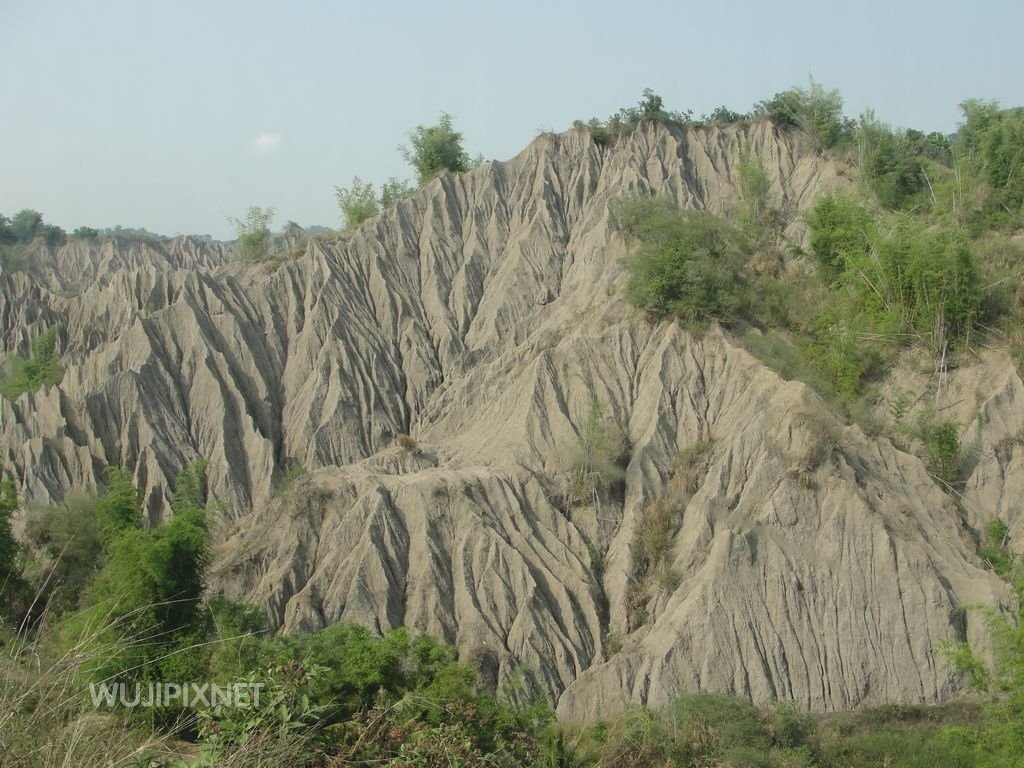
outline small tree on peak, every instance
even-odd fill
[[[641,119],[646,119],[659,120],[665,115],[663,98],[650,88],[644,88],[639,106]]]
[[[793,87],[755,105],[754,112],[756,116],[768,117],[779,126],[794,128],[804,133],[819,151],[832,147],[851,132],[852,123],[844,117],[842,96],[837,89],[827,90],[811,77],[809,89]]]
[[[350,187],[336,187],[336,194],[345,229],[351,229],[379,212],[380,206],[375,194],[372,182],[363,183],[357,175],[353,179]]]
[[[269,255],[272,238],[269,226],[275,212],[272,207],[262,208],[253,206],[248,209],[244,219],[227,217],[238,236],[238,257],[245,260],[257,261],[265,258]]]
[[[472,166],[472,162],[462,145],[463,135],[454,129],[452,116],[447,113],[441,113],[437,124],[428,127],[419,124],[409,135],[411,148],[403,145],[399,148],[404,158],[416,171],[419,184],[423,185],[444,171],[461,172],[469,170]]]

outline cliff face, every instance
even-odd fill
[[[956,609],[967,603],[1001,604],[1008,593],[974,554],[974,541],[949,497],[940,492],[918,458],[835,420],[808,386],[783,380],[716,328],[698,339],[671,323],[651,324],[622,302],[624,242],[609,223],[608,201],[633,191],[668,194],[687,207],[728,215],[736,205],[740,145],[747,144],[768,170],[774,204],[793,213],[845,182],[842,168],[804,152],[764,123],[752,127],[677,131],[649,125],[603,149],[584,132],[542,136],[513,160],[438,179],[336,243],[311,242],[303,256],[277,266],[228,262],[224,247],[182,239],[151,246],[111,243],[38,252],[29,274],[0,274],[4,350],[22,349],[42,327],[61,321],[62,384],[0,405],[0,449],[32,499],[57,500],[71,487],[96,487],[106,463],[133,467],[152,523],[161,520],[176,471],[198,455],[209,459],[212,491],[224,504],[210,589],[265,604],[285,631],[311,630],[342,619],[428,631],[454,643],[488,680],[501,683],[521,667],[531,685],[551,696],[568,719],[606,714],[634,701],[659,703],[696,688],[792,699],[805,708],[836,709],[864,702],[941,700],[956,687],[935,651],[940,642],[981,632]],[[976,401],[984,413],[966,507],[973,526],[999,514],[1021,530],[1018,512],[1022,382],[1008,361],[994,353],[946,383],[971,394],[950,406],[969,423]],[[623,480],[585,506],[567,504],[558,491],[558,471],[596,400],[629,437]],[[657,590],[641,626],[627,614],[631,540],[643,507],[655,497],[669,497],[681,512],[669,559],[679,578]],[[670,479],[673,456],[708,439],[707,470],[684,495]],[[416,437],[415,450],[394,445],[399,433]],[[284,481],[286,468],[298,465],[306,471]]]

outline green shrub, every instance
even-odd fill
[[[100,236],[99,230],[86,226],[80,226],[73,231],[72,235],[77,238],[88,240],[98,240]]]
[[[63,620],[60,630],[61,648],[69,648],[88,639],[90,645],[107,649],[91,672],[93,679],[162,680],[190,680],[207,663],[206,651],[198,649],[208,629],[208,614],[200,603],[208,547],[206,508],[194,504],[196,489],[205,482],[198,477],[205,472],[205,464],[198,462],[180,474],[180,491],[171,502],[175,515],[164,525],[145,531],[139,524],[139,495],[124,470],[110,471],[108,492],[97,502],[96,513],[103,549],[103,563],[82,596],[81,609]]]
[[[336,196],[343,220],[343,225],[346,230],[354,228],[379,212],[380,206],[371,183],[363,183],[357,175],[349,188],[336,187]]]
[[[382,185],[379,199],[371,183],[363,183],[359,177],[354,177],[350,188],[336,187],[336,194],[345,230],[350,230],[401,200],[410,196],[415,190],[409,183],[392,177]]]
[[[422,186],[444,171],[455,172],[466,172],[472,167],[472,162],[462,145],[463,135],[454,129],[452,115],[442,112],[437,123],[432,126],[419,125],[409,135],[411,147],[400,147],[404,159],[416,170],[418,183]]]
[[[56,342],[60,328],[55,325],[34,339],[31,345],[31,356],[27,359],[16,357],[7,362],[7,373],[0,382],[0,393],[9,400],[15,400],[26,391],[35,391],[44,386],[51,386],[59,384],[63,378],[64,370],[60,365],[56,350]]]
[[[795,748],[804,744],[813,727],[813,722],[808,714],[799,710],[792,702],[780,702],[769,709],[768,726],[772,742],[780,747],[787,748]]]
[[[938,420],[933,411],[923,411],[918,417],[911,434],[921,441],[930,473],[947,486],[957,483],[960,478],[961,448],[959,436],[960,426],[957,422],[950,420]]]
[[[871,251],[871,240],[875,237],[873,214],[853,196],[846,194],[836,194],[823,196],[806,218],[811,229],[810,244],[812,253],[818,265],[825,273],[827,279],[835,279],[846,271],[851,261],[859,261]]]
[[[860,316],[865,331],[877,337],[895,339],[906,332],[928,340],[940,351],[948,339],[962,338],[968,334],[981,314],[981,292],[979,268],[968,243],[962,233],[950,228],[936,227],[926,221],[893,214],[876,218],[863,203],[850,196],[837,195],[824,197],[806,218],[812,229],[811,247],[825,278],[847,288],[847,299],[854,302],[844,308],[843,315],[848,318]]]
[[[25,543],[34,556],[26,572],[26,577],[37,595],[30,623],[35,624],[45,612],[56,617],[76,608],[82,593],[102,561],[102,547],[96,513],[97,498],[83,495],[69,495],[59,504],[46,507],[29,507],[26,517]]]
[[[390,177],[381,187],[380,201],[380,206],[382,210],[386,209],[392,205],[412,195],[416,190],[408,181],[401,181],[394,177]]]
[[[1005,522],[997,518],[990,522],[985,531],[985,539],[978,549],[978,553],[981,558],[991,565],[992,569],[1000,576],[1005,579],[1010,579],[1013,575],[1017,560],[1007,545],[1008,527]]]
[[[238,238],[237,245],[237,258],[248,261],[260,261],[270,258],[273,242],[269,226],[275,212],[273,208],[262,208],[253,206],[248,209],[244,219],[228,217],[229,222],[235,230]]]
[[[742,272],[745,261],[736,232],[725,222],[709,214],[695,211],[680,211],[669,201],[651,198],[632,198],[618,201],[613,208],[615,223],[633,245],[625,263],[629,270],[626,297],[630,303],[657,318],[673,316],[688,324],[699,325],[711,319],[728,321],[739,316],[746,302],[747,285]]]
[[[876,119],[873,112],[869,111],[862,116],[856,130],[859,167],[864,180],[883,206],[891,210],[930,209],[935,198],[930,176],[947,175],[952,159],[951,145],[948,138],[937,132],[927,134],[914,130],[896,131]]]
[[[665,125],[683,125],[691,122],[692,110],[682,112],[666,110],[663,98],[647,87],[643,92],[639,103],[634,107],[624,107],[604,121],[592,117],[588,122],[577,120],[572,124],[576,128],[587,128],[594,143],[603,146],[610,144],[619,136],[631,133],[643,122],[656,122]]]
[[[781,127],[797,129],[810,140],[816,149],[821,150],[835,146],[850,135],[852,124],[842,114],[843,100],[838,90],[827,90],[812,78],[808,89],[793,87],[755,105],[754,112],[755,116],[768,118]]]

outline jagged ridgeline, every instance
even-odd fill
[[[766,288],[814,282],[815,250],[803,212],[858,191],[860,165],[824,150],[833,137],[763,119],[704,124],[642,119],[631,125],[593,125],[539,137],[515,158],[436,178],[340,236],[295,241],[289,257],[268,263],[231,260],[229,246],[196,240],[72,239],[62,245],[38,243],[20,253],[21,270],[1,273],[3,352],[32,362],[33,341],[56,327],[53,350],[63,375],[0,403],[0,451],[29,499],[45,504],[102,484],[106,465],[130,469],[150,524],[168,518],[174,477],[196,459],[206,459],[210,495],[219,501],[207,589],[235,600],[267,606],[274,626],[301,633],[348,620],[382,633],[400,625],[450,641],[490,686],[521,679],[572,721],[607,715],[636,702],[663,705],[690,690],[729,692],[824,711],[885,702],[939,702],[962,686],[938,651],[944,642],[985,642],[984,626],[959,610],[968,604],[1007,605],[1010,589],[976,554],[976,532],[1001,517],[1011,542],[1020,529],[1022,382],[1003,344],[958,345],[884,304],[857,333],[916,338],[887,347],[849,377],[821,346],[840,325],[788,308],[774,325],[748,308],[779,306]],[[624,220],[621,199],[637,196],[725,221],[690,277],[700,292],[637,310],[627,299],[632,266],[661,229]],[[820,350],[803,377],[778,361],[800,350]],[[802,296],[829,304],[838,294],[820,280]]]

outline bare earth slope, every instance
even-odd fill
[[[746,128],[669,130],[651,124],[605,148],[581,131],[542,136],[513,160],[438,179],[335,244],[311,241],[304,256],[278,266],[229,263],[223,247],[180,238],[155,247],[115,243],[40,251],[30,274],[0,274],[4,352],[27,350],[30,339],[56,321],[65,324],[58,349],[68,370],[61,385],[0,404],[0,451],[32,499],[57,500],[71,487],[96,487],[106,463],[133,467],[153,523],[166,513],[171,478],[197,455],[209,459],[213,492],[225,503],[210,589],[265,605],[285,631],[303,631],[350,619],[378,628],[405,625],[446,638],[493,683],[505,681],[518,670],[569,719],[606,714],[633,702],[663,703],[684,690],[735,691],[760,700],[783,697],[811,709],[838,709],[864,702],[941,700],[957,688],[935,650],[944,641],[982,632],[957,609],[966,603],[1002,604],[1008,593],[978,559],[961,515],[915,457],[835,421],[808,386],[782,380],[716,328],[699,340],[671,323],[652,325],[622,302],[624,242],[609,224],[608,201],[622,194],[651,191],[673,196],[681,205],[727,215],[736,205],[740,146],[747,141],[768,169],[773,203],[792,213],[845,182],[839,166],[804,152],[766,123]],[[998,513],[1019,527],[1020,446],[1022,382],[1000,357],[971,385],[987,414],[969,487],[973,526]],[[675,499],[683,509],[670,557],[680,583],[655,594],[645,624],[632,627],[625,607],[633,529],[646,502],[672,492],[668,469],[677,451],[711,437],[708,469],[694,493]],[[629,436],[623,487],[587,507],[568,506],[558,493],[557,468],[596,398]],[[403,432],[417,437],[416,451],[394,446]],[[307,472],[282,486],[285,469],[298,464]]]

